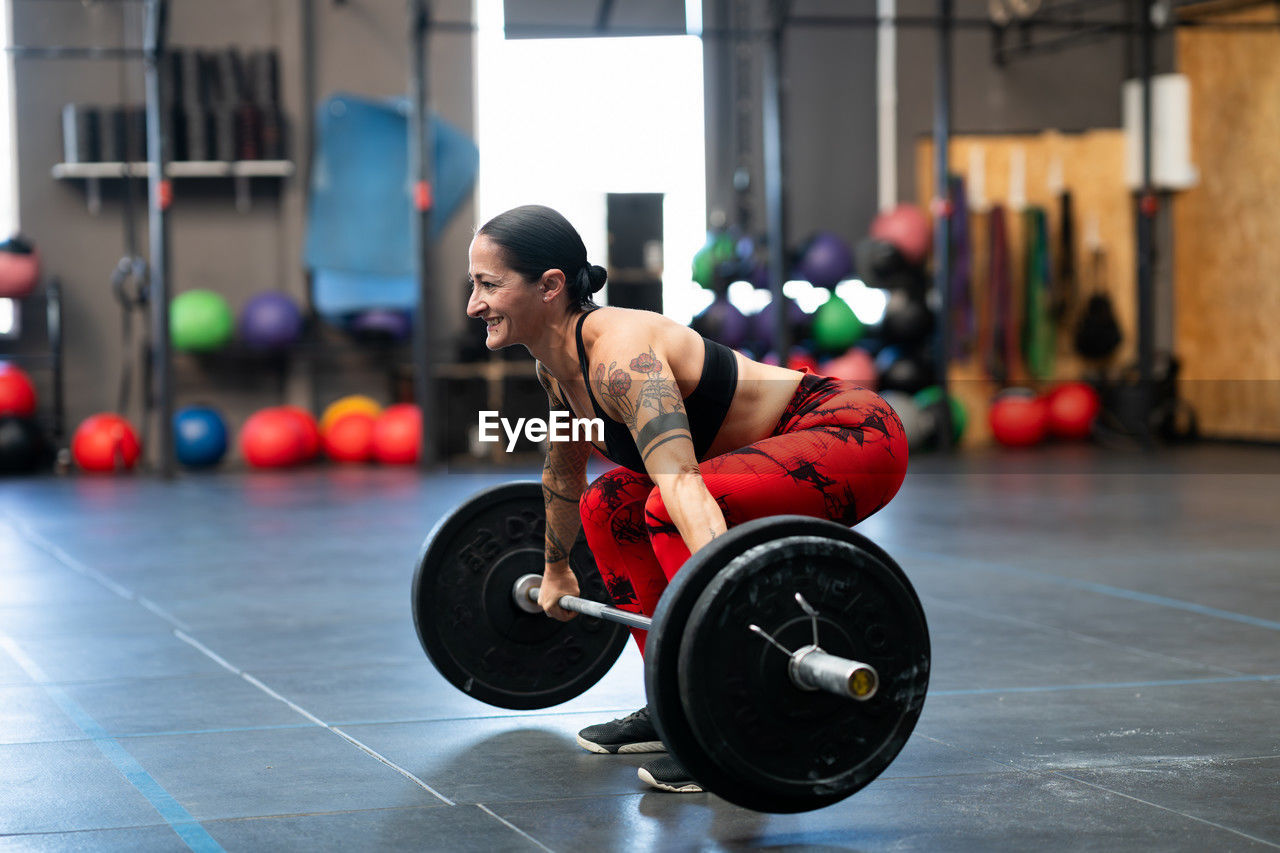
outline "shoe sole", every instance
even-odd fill
[[[703,788],[693,781],[674,784],[660,781],[656,779],[645,768],[639,768],[638,773],[639,778],[650,786],[663,791],[675,793],[703,793]]]
[[[581,747],[591,752],[599,754],[629,754],[667,752],[661,741],[641,742],[620,745],[610,747],[586,740],[578,735],[576,739]]]

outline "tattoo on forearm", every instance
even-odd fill
[[[563,561],[568,558],[568,550],[558,536],[553,528],[549,524],[546,534],[546,544],[545,563],[551,564]]]
[[[549,508],[554,500],[558,499],[560,501],[572,504],[576,504],[579,499],[555,490],[549,486],[544,482],[542,488],[544,500],[544,508]],[[548,467],[544,465],[544,470]]]
[[[564,543],[572,543],[577,537],[581,523],[578,504],[586,484],[585,473],[590,446],[578,443],[558,443],[548,452],[544,464],[542,484],[545,515],[545,562],[551,564],[567,560],[570,549]]]

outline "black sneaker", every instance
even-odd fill
[[[667,755],[641,765],[638,771],[639,778],[649,785],[659,790],[677,793],[700,793],[704,789],[695,781],[684,767],[673,756]]]
[[[587,727],[579,732],[577,740],[582,747],[592,752],[604,754],[621,754],[664,752],[665,748],[652,724],[647,706],[627,716],[610,722]]]

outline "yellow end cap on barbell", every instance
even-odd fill
[[[851,687],[854,696],[860,698],[866,697],[870,695],[876,690],[877,684],[877,678],[873,671],[867,668],[858,668],[853,674],[851,681]]]

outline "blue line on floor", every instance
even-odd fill
[[[962,563],[983,570],[1022,577],[1026,577],[1124,599],[1186,611],[1267,629],[1280,631],[1280,622],[1269,620],[1162,596],[1120,588],[1098,583],[1070,578],[976,560],[972,558],[963,558],[931,552],[916,550],[915,554],[949,563]]]
[[[929,690],[929,696],[954,696],[985,695],[1015,693],[1034,693],[1061,692],[1077,690],[1126,689],[1237,683],[1267,682],[1280,680],[1280,675],[1254,675],[1248,676],[1132,682],[1078,684],[1046,686],[936,690]]]
[[[56,684],[52,683],[35,662],[30,659],[12,639],[0,634],[0,646],[46,693],[151,804],[190,849],[199,853],[226,853],[223,849],[194,817],[175,799],[86,711]]]

